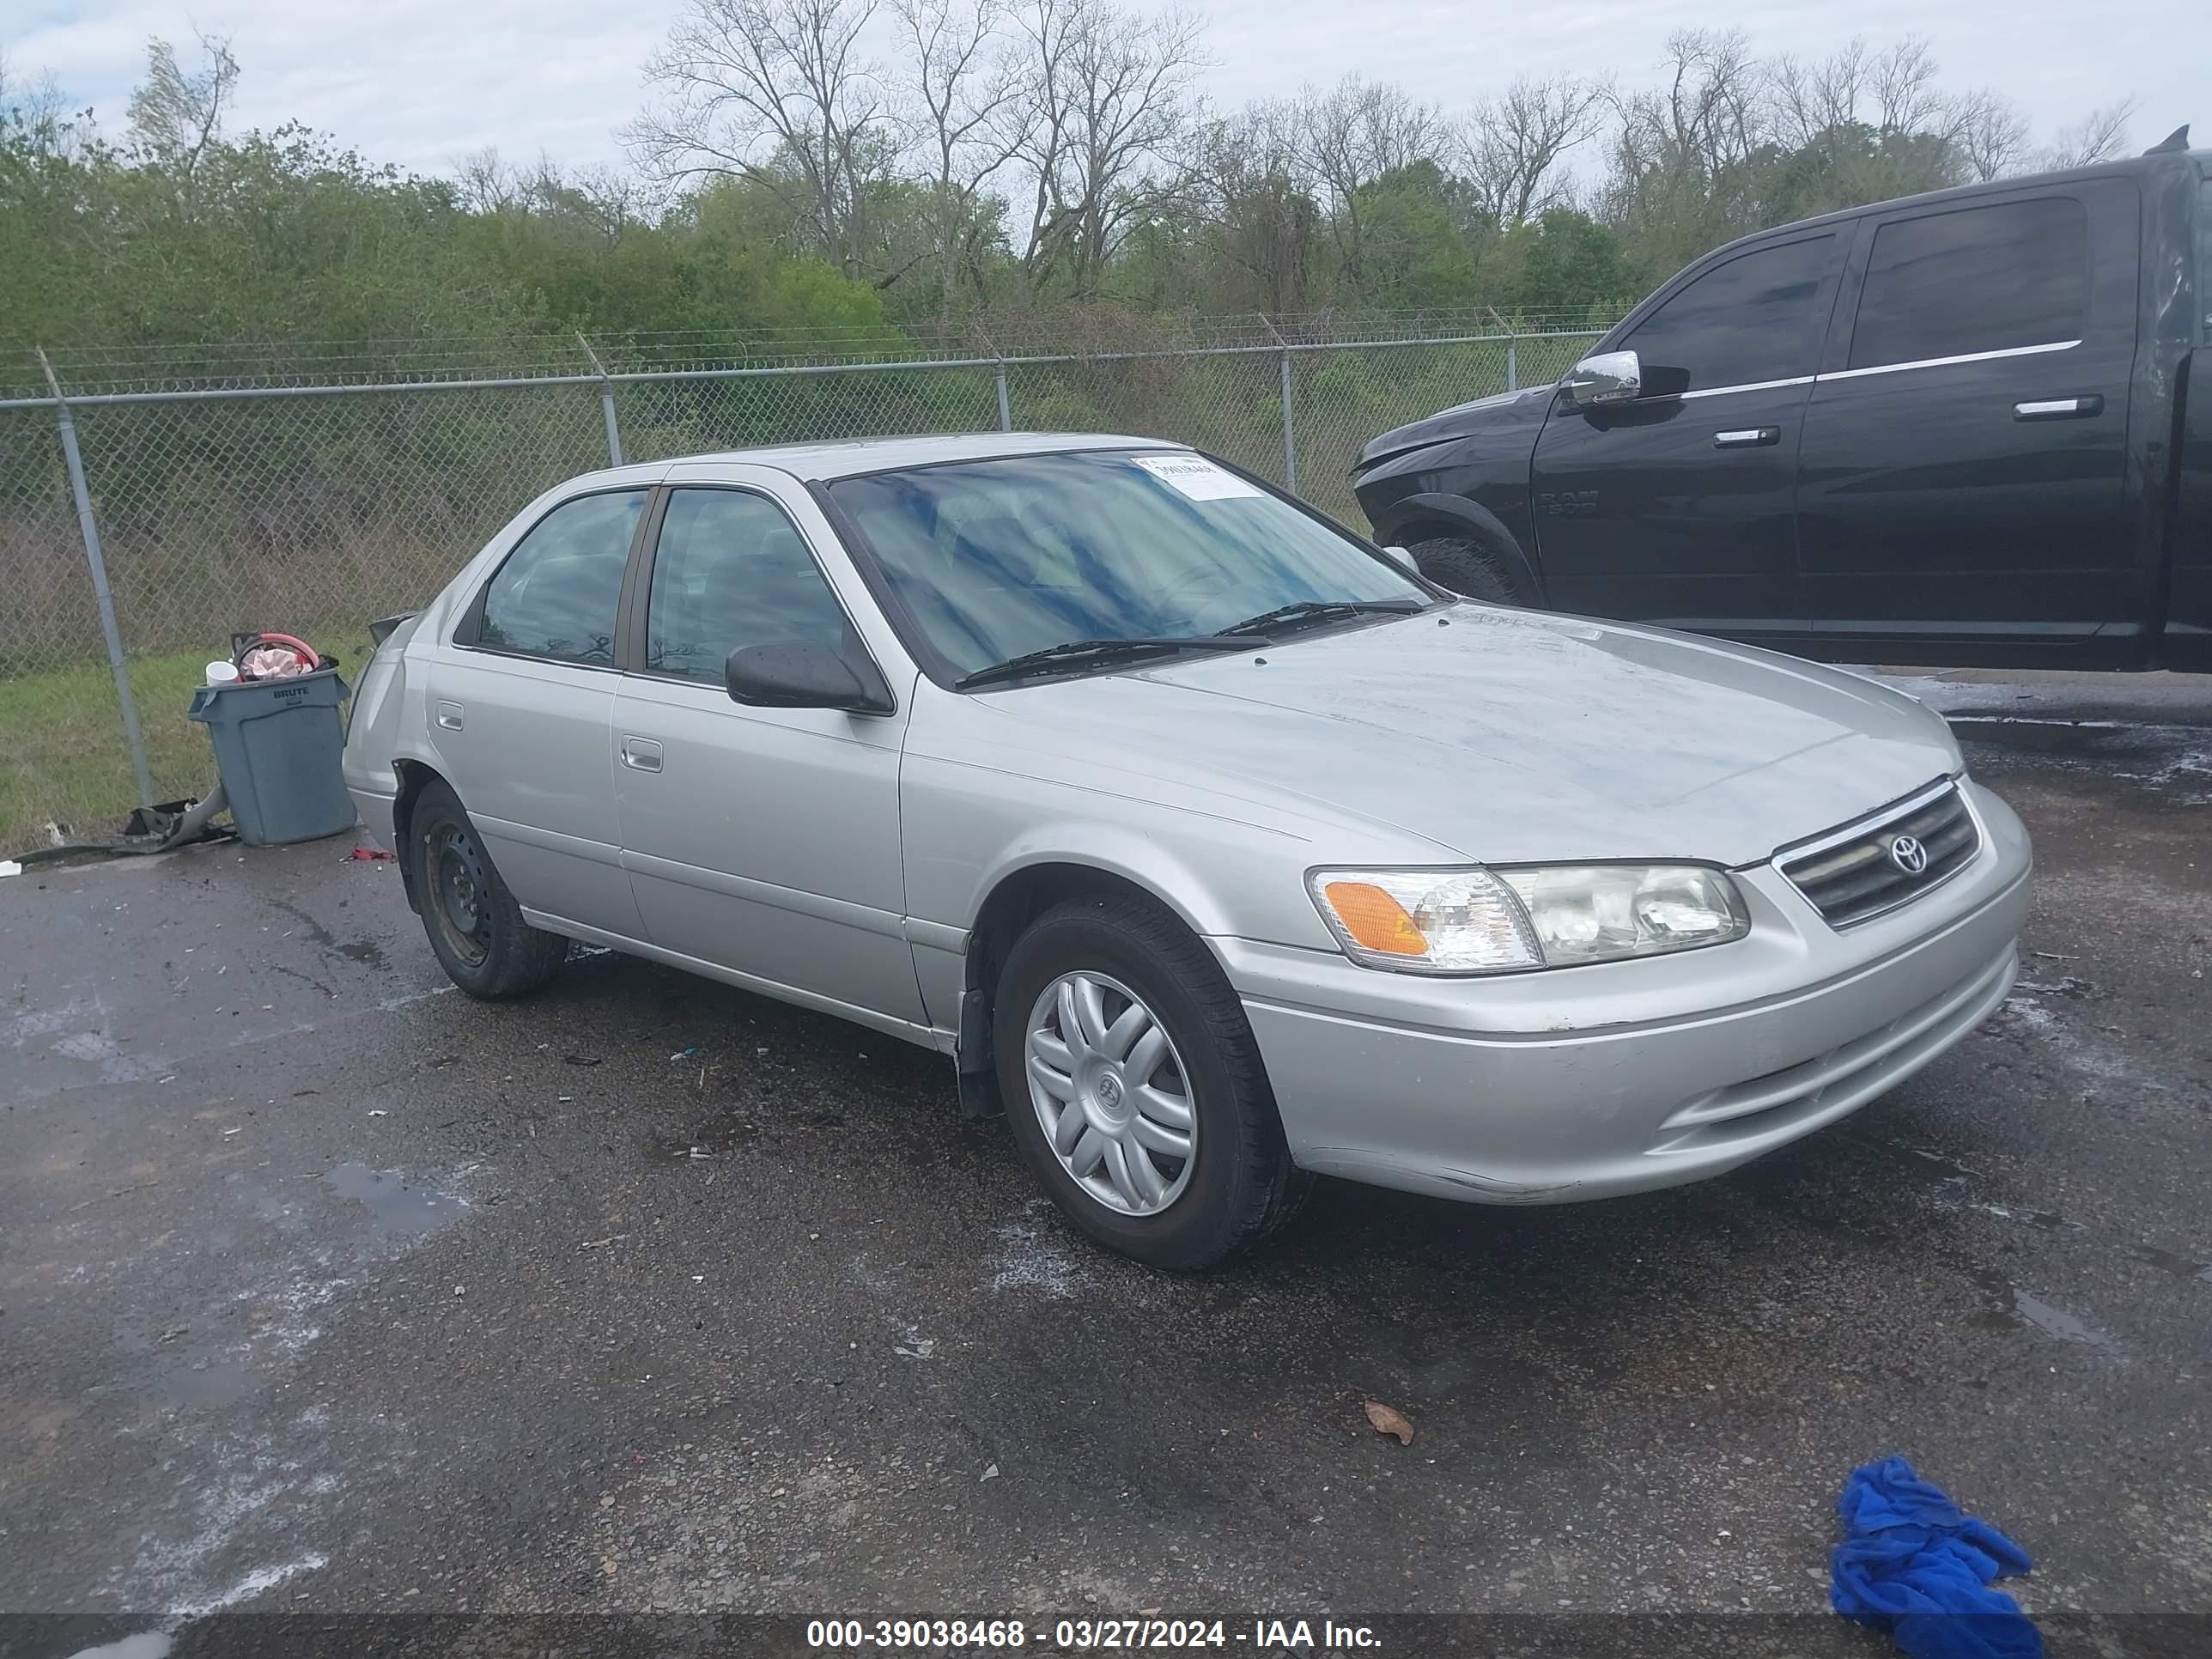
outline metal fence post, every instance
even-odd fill
[[[141,805],[150,809],[155,803],[143,732],[135,702],[97,527],[89,498],[76,434],[70,408],[43,349],[37,352],[58,411],[59,434],[94,588],[108,659],[115,685]]]
[[[1266,313],[1257,313],[1280,349],[1279,368],[1280,412],[1283,434],[1285,483],[1286,489],[1295,495],[1297,489],[1297,477],[1294,423],[1291,353],[1287,343]]]
[[[1505,389],[1509,392],[1518,390],[1517,363],[1517,339],[1510,337],[1507,343],[1505,380]]]
[[[576,337],[600,380],[600,395],[611,466],[620,467],[624,465],[611,382],[605,368],[580,331],[576,331]]]
[[[1001,432],[1011,432],[1012,428],[1009,386],[1004,355],[979,319],[970,319],[969,325],[994,360],[995,394],[999,428]]]

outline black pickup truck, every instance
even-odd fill
[[[2189,150],[2185,129],[2142,157],[1863,207],[1754,234],[1705,256],[1638,306],[1561,381],[1463,404],[1372,440],[1358,459],[1353,486],[1379,541],[1408,547],[1431,579],[1479,597],[1708,632],[1828,659],[1955,665],[2212,670],[2212,151]]]

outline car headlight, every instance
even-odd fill
[[[1308,876],[1312,898],[1349,957],[1365,966],[1437,975],[1522,971],[1666,953],[1729,942],[1748,932],[1748,916],[1734,881],[1722,871],[1689,865],[1564,865],[1492,869],[1322,869]]]

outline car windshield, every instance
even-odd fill
[[[830,495],[855,525],[888,582],[951,678],[1067,642],[1199,637],[1290,606],[1351,604],[1419,606],[1431,595],[1348,538],[1275,495],[1188,451],[1101,452],[999,458],[850,477],[830,485]]]

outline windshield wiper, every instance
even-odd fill
[[[1296,601],[1218,630],[1215,638],[1285,632],[1284,623],[1299,627],[1370,614],[1414,614],[1426,608],[1426,602],[1416,599],[1394,599],[1370,601],[1337,600],[1328,601]]]
[[[1073,641],[1026,653],[976,670],[953,682],[956,689],[964,690],[1015,678],[1060,666],[1096,667],[1170,650],[1236,651],[1268,643],[1264,637],[1225,638],[1219,635],[1189,636],[1164,636]]]

